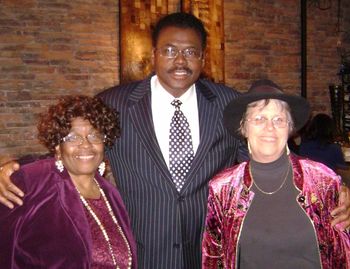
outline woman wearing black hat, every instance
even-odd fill
[[[339,225],[332,227],[331,223],[332,217],[330,213],[337,205],[340,179],[332,170],[320,163],[300,158],[290,153],[287,144],[289,135],[303,126],[308,119],[310,109],[306,100],[300,97],[285,94],[279,86],[269,80],[261,80],[254,83],[248,92],[231,102],[226,108],[224,116],[225,125],[232,135],[247,139],[251,160],[228,169],[217,175],[209,184],[208,210],[203,241],[203,268],[324,268],[350,268],[350,234]]]

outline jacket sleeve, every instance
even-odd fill
[[[208,209],[207,214],[202,244],[202,269],[211,269],[223,268],[223,257],[222,240],[221,242],[222,234],[222,208],[218,198],[215,194],[212,187],[209,185]]]
[[[15,206],[12,210],[0,204],[0,262],[1,268],[12,269],[20,269],[16,263],[15,258],[17,254],[15,254],[18,243],[18,238],[20,237],[21,227],[23,226],[24,218],[23,214],[26,210],[25,208],[26,204],[25,202],[23,206]],[[25,191],[24,186],[20,183],[20,188]],[[18,174],[20,173],[15,173],[19,176],[15,177],[17,178],[22,176]]]
[[[333,265],[337,264],[338,261],[345,260],[345,268],[350,269],[350,230],[341,231],[341,223],[335,226],[331,231],[330,239],[331,237],[333,241],[332,247],[333,245]],[[339,180],[334,180],[329,186],[325,197],[325,201],[329,204],[334,204],[330,207],[327,208],[331,209],[333,208],[338,204],[339,198],[340,185]],[[341,257],[344,255],[346,257]],[[341,266],[340,264],[337,265]]]

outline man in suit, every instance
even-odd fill
[[[191,15],[184,13],[175,13],[165,17],[158,22],[153,33],[153,60],[155,75],[142,81],[109,89],[99,94],[105,102],[119,111],[122,130],[120,141],[108,154],[112,166],[116,171],[117,183],[129,212],[138,247],[139,267],[144,268],[185,268],[192,269],[201,267],[201,234],[206,212],[207,194],[207,184],[209,179],[220,170],[235,163],[238,155],[243,158],[247,158],[246,150],[231,136],[227,133],[222,123],[222,112],[226,104],[237,96],[237,92],[229,88],[199,78],[204,64],[204,53],[207,35],[201,21]],[[182,102],[181,109],[188,120],[192,136],[194,158],[186,175],[183,187],[178,191],[169,170],[169,131],[171,119],[175,109],[170,103],[176,98]]]
[[[108,89],[99,95],[109,105],[119,111],[122,132],[118,143],[107,153],[119,188],[130,216],[133,230],[137,244],[138,263],[140,268],[156,269],[201,268],[201,238],[207,206],[208,182],[217,172],[246,158],[248,154],[244,146],[225,130],[222,119],[223,110],[227,103],[239,94],[235,91],[223,85],[213,83],[207,80],[199,78],[204,64],[204,53],[206,45],[206,33],[202,22],[192,15],[184,13],[175,13],[166,16],[159,21],[153,32],[153,59],[155,74],[141,81]],[[175,99],[182,102],[180,108],[188,122],[192,140],[192,149],[194,156],[180,188],[175,182],[170,170],[169,130],[175,108],[171,104]],[[7,203],[11,200],[17,203],[22,203],[13,193],[21,194],[19,190],[10,184],[11,192],[5,191],[5,185],[10,183],[5,177],[3,171],[0,178],[0,201]],[[344,219],[349,218],[349,206],[342,209]]]

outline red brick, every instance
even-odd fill
[[[93,95],[103,89],[119,83],[119,44],[118,15],[119,1],[113,0],[68,1],[2,0],[0,13],[0,156],[6,153],[16,155],[45,152],[45,148],[36,141],[35,121],[39,113],[45,110],[48,104],[54,103],[59,96],[69,93],[81,93]],[[273,79],[285,87],[288,92],[299,94],[300,88],[300,7],[295,0],[277,1],[256,1],[224,0],[225,56],[225,74],[226,84],[244,92],[253,80],[266,77]],[[330,112],[328,89],[329,83],[340,84],[337,74],[339,68],[340,60],[337,50],[338,33],[336,31],[337,14],[336,5],[332,5],[332,10],[322,11],[312,6],[308,8],[308,54],[307,93],[314,112]],[[341,30],[350,29],[350,5],[349,1],[341,1],[344,26]],[[350,50],[350,41],[344,45]]]

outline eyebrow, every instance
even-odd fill
[[[173,44],[168,43],[166,44],[165,44],[159,48],[166,47],[173,47],[178,49],[178,46],[177,46]],[[200,49],[202,48],[198,48],[194,45],[189,45],[184,48],[185,49],[192,48],[196,49]]]

